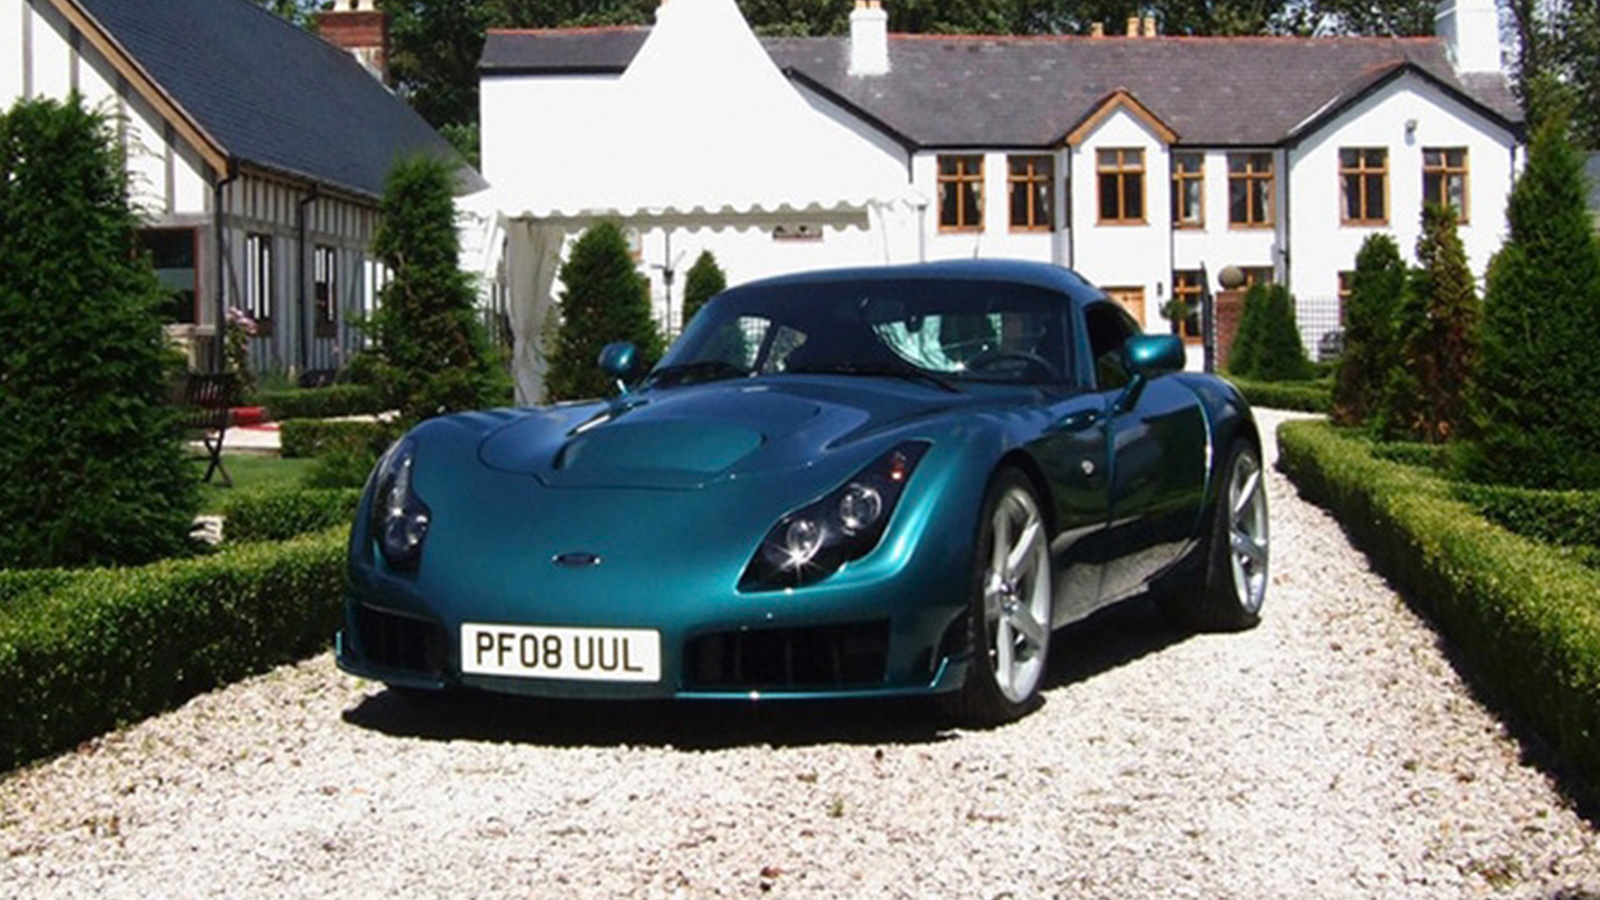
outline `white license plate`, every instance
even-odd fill
[[[634,682],[656,682],[660,680],[660,635],[655,629],[610,629],[501,625],[464,623],[461,627],[462,672],[467,673],[531,678]]]

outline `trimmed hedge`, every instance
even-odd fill
[[[392,438],[394,426],[379,421],[351,420],[290,419],[279,423],[280,455],[284,458],[299,458],[321,456],[334,446],[342,444],[357,445],[385,446]]]
[[[1326,380],[1286,382],[1261,382],[1229,377],[1230,381],[1237,387],[1253,407],[1321,413],[1328,413],[1331,408],[1332,383]]]
[[[1550,491],[1498,485],[1493,486],[1463,483],[1456,486],[1457,496],[1491,521],[1518,534],[1554,545],[1600,547],[1600,491]]]
[[[1390,441],[1373,445],[1372,452],[1375,457],[1392,462],[1435,470],[1442,470],[1448,463],[1447,446],[1442,444],[1430,444],[1406,441]]]
[[[348,530],[340,527],[279,544],[245,544],[210,556],[132,568],[86,570],[46,595],[19,606],[0,606],[0,749],[0,771],[74,745],[117,726],[168,709],[200,693],[326,649],[339,623]]]
[[[1581,555],[1533,541],[1490,523],[1453,495],[1451,484],[1425,471],[1375,459],[1367,442],[1341,434],[1322,422],[1290,422],[1279,428],[1280,465],[1307,498],[1332,510],[1386,576],[1398,584],[1470,663],[1476,678],[1548,742],[1554,750],[1593,790],[1600,782],[1600,573],[1583,565]]]
[[[326,387],[257,392],[256,403],[265,407],[271,420],[281,422],[292,419],[315,419],[383,413],[388,407],[378,390],[374,386],[359,384],[334,384]]]
[[[360,489],[341,489],[335,490],[305,489],[291,490],[275,489],[268,491],[241,492],[230,496],[224,503],[225,539],[231,543],[249,541],[279,541],[335,527],[349,528],[361,496]]]

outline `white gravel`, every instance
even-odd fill
[[[463,709],[413,710],[375,685],[339,674],[327,655],[244,682],[0,781],[0,895],[7,898],[374,897],[628,897],[1315,898],[1600,898],[1600,853],[1594,828],[1573,812],[1497,720],[1469,695],[1428,629],[1396,597],[1325,514],[1299,500],[1276,472],[1271,481],[1275,572],[1264,624],[1249,634],[1181,638],[1164,630],[1144,606],[1058,636],[1045,707],[1019,723],[989,732],[938,732],[914,711],[886,705],[620,707],[486,701]]]

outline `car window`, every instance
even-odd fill
[[[1097,301],[1085,307],[1085,324],[1095,368],[1097,383],[1101,390],[1112,390],[1125,386],[1131,377],[1126,367],[1123,355],[1123,348],[1127,340],[1139,332],[1138,326],[1130,316],[1114,303],[1109,301]]]

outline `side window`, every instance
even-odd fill
[[[1123,361],[1123,347],[1128,338],[1138,333],[1137,325],[1128,314],[1110,300],[1093,302],[1085,310],[1085,323],[1099,389],[1103,391],[1119,388],[1127,384],[1131,378]]]

